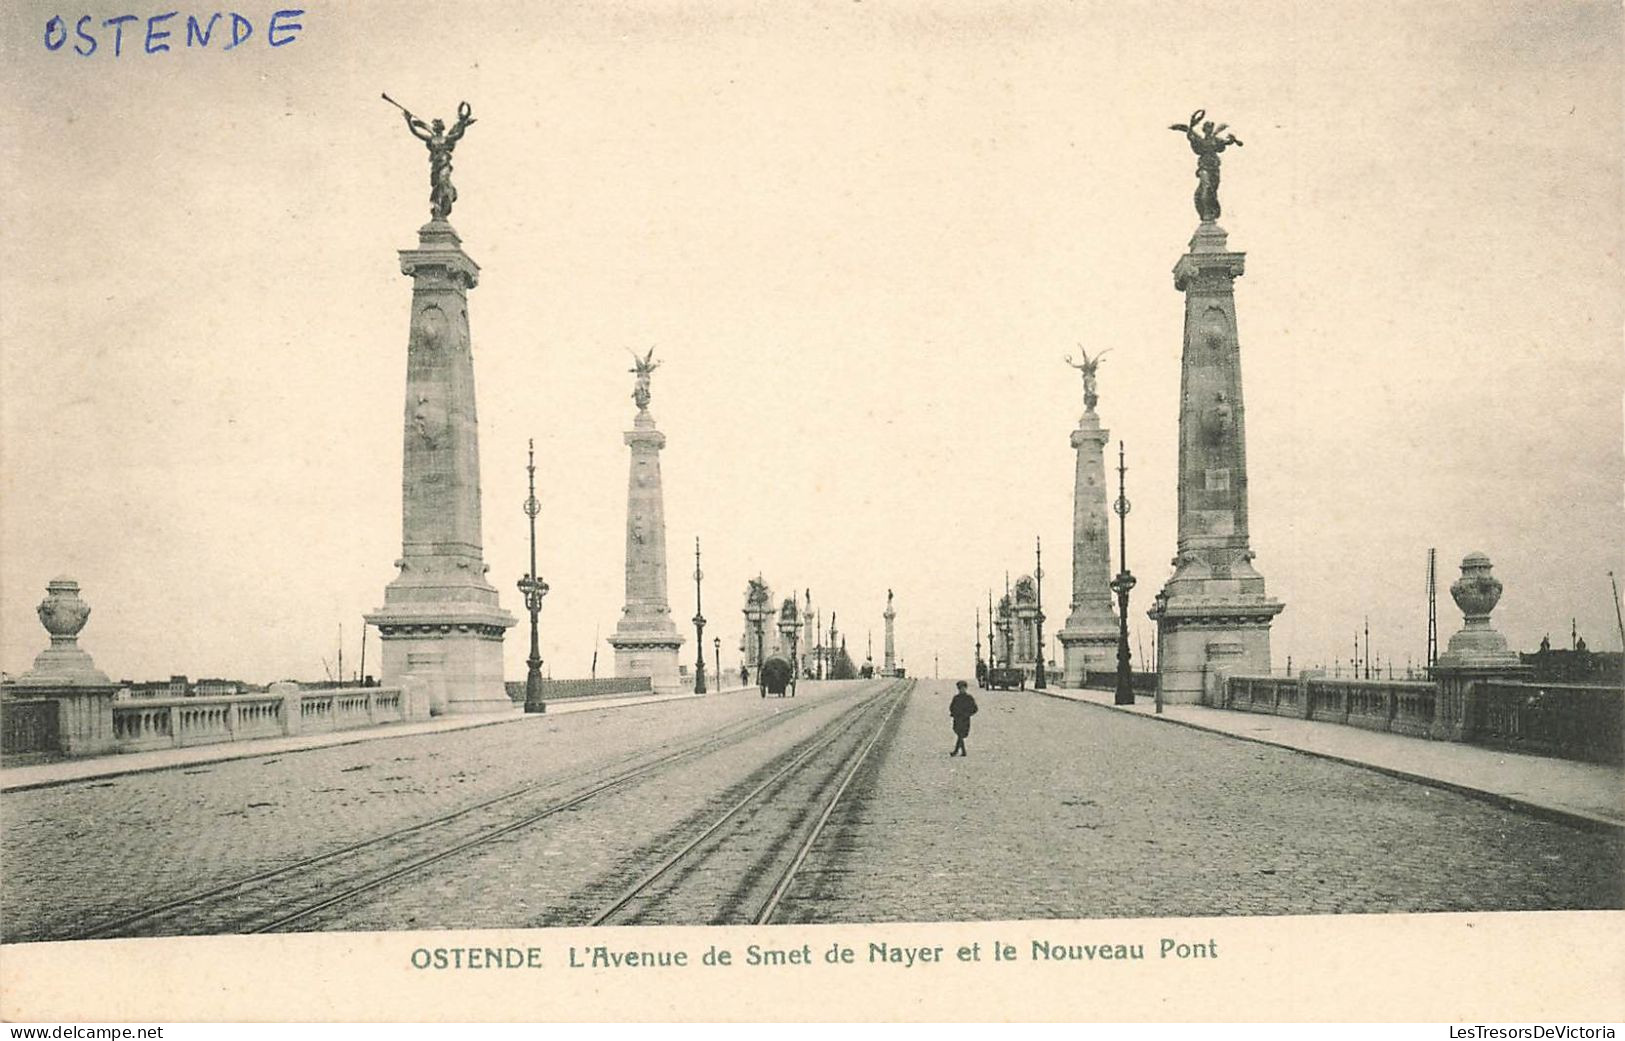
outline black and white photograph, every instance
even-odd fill
[[[1307,986],[1304,1000],[1245,1005],[1229,1018],[1388,1018],[1359,984],[1281,979],[1316,944],[1404,979],[1407,947],[1433,982],[1392,1006],[1402,1018],[1622,1018],[1625,1008],[1625,618],[1621,606],[1625,418],[1625,12],[1612,0],[1330,3],[641,0],[277,3],[220,8],[18,2],[0,12],[0,79],[9,114],[0,198],[0,938],[8,1020],[189,1019],[176,980],[228,956],[295,981],[337,944],[370,944],[390,966],[380,986],[468,988],[452,1017],[504,1019],[480,988],[593,979],[579,1006],[516,993],[513,1017],[1090,1019],[1079,998],[1019,998],[1022,981],[1177,979],[1182,1005],[1099,1004],[1116,1019],[1221,1017],[1195,995]],[[1590,945],[1592,960],[1554,984],[1519,976],[1517,935]],[[792,1015],[732,993],[804,968],[817,983]],[[356,993],[288,1019],[438,1017]],[[221,983],[197,1017],[246,1018],[267,995]],[[1014,961],[996,999],[954,982],[983,962]],[[645,1015],[621,1005],[646,989],[677,995]],[[1437,966],[1475,963],[1479,979],[1447,983]]]

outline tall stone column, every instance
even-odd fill
[[[504,685],[502,639],[516,619],[499,606],[497,590],[486,580],[482,547],[478,431],[466,293],[477,284],[479,268],[462,250],[459,237],[447,221],[437,218],[420,228],[419,248],[400,251],[401,270],[414,281],[409,337],[403,430],[402,545],[398,576],[385,588],[385,604],[365,618],[381,632],[383,684],[395,685],[408,675],[420,677],[434,693],[431,706],[435,714],[497,711],[513,708]]]
[[[894,632],[894,624],[896,613],[893,604],[893,591],[888,589],[887,605],[883,615],[885,625],[884,630],[884,655],[882,675],[888,677],[896,675],[896,666]]]
[[[1265,674],[1271,667],[1269,628],[1284,605],[1266,595],[1264,579],[1254,567],[1249,541],[1244,413],[1233,281],[1244,272],[1244,253],[1228,251],[1226,232],[1211,219],[1203,220],[1173,272],[1176,288],[1186,295],[1179,426],[1178,531],[1174,570],[1148,614],[1158,624],[1160,680],[1165,701],[1190,704],[1201,700],[1204,674],[1215,667],[1231,672]]]
[[[1069,440],[1076,453],[1074,498],[1073,562],[1070,613],[1058,636],[1063,648],[1063,686],[1081,687],[1088,671],[1107,672],[1114,670],[1118,625],[1112,605],[1110,543],[1103,452],[1110,432],[1102,427],[1095,409],[1097,401],[1093,373],[1100,360],[1098,355],[1092,363],[1086,356],[1079,368],[1084,371],[1086,408]]]
[[[632,429],[623,435],[631,451],[629,478],[625,564],[625,605],[615,633],[608,640],[615,651],[617,677],[647,676],[656,691],[674,691],[680,687],[679,652],[684,640],[677,631],[668,603],[666,539],[659,453],[667,441],[647,409],[650,399],[649,378],[659,363],[653,360],[651,352],[636,362],[637,383],[632,397],[639,407]]]

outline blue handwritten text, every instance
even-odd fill
[[[182,47],[181,12],[170,11],[145,17],[129,14],[99,19],[87,13],[71,23],[61,15],[54,15],[44,23],[44,47],[51,52],[67,50],[87,58],[101,51],[117,58],[124,56],[127,41],[130,53],[161,54]],[[184,26],[184,49],[208,49],[213,43],[218,50],[231,51],[255,38],[257,28],[254,19],[234,11],[186,15]],[[264,42],[275,49],[296,41],[304,27],[299,20],[306,12],[302,9],[280,9],[261,21]]]

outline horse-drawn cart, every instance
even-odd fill
[[[761,696],[765,698],[770,693],[778,697],[795,696],[794,668],[786,657],[774,655],[767,658],[761,669]]]

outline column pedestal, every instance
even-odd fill
[[[659,455],[667,440],[656,428],[652,416],[641,407],[630,430],[623,436],[631,451],[628,497],[625,582],[626,601],[616,632],[607,639],[615,651],[616,675],[623,677],[648,676],[655,691],[672,693],[682,687],[679,660],[683,640],[670,613],[667,588],[666,534],[663,510],[663,492]]]
[[[1076,453],[1074,504],[1072,591],[1068,618],[1057,635],[1063,649],[1063,686],[1074,688],[1083,686],[1087,672],[1114,672],[1119,627],[1112,605],[1109,531],[1104,470],[1104,447],[1109,440],[1109,431],[1102,427],[1091,403],[1069,440]]]
[[[884,626],[884,655],[881,676],[892,677],[896,676],[896,662],[894,632],[894,625],[896,613],[892,603],[892,597],[889,590],[886,610],[883,614]]]
[[[414,280],[403,429],[403,545],[398,576],[385,588],[385,605],[365,617],[379,629],[382,645],[381,679],[385,686],[399,685],[409,674],[423,677],[435,693],[434,714],[503,711],[513,708],[504,685],[502,639],[516,619],[499,606],[497,590],[486,581],[482,550],[477,418],[466,292],[477,284],[479,267],[461,250],[459,238],[448,222],[436,219],[420,229],[420,248],[400,251],[401,270]]]
[[[1266,596],[1264,578],[1254,569],[1249,541],[1244,412],[1233,282],[1244,272],[1244,253],[1227,251],[1225,231],[1213,222],[1203,222],[1174,270],[1175,286],[1186,294],[1180,423],[1178,540],[1173,572],[1148,615],[1159,624],[1159,680],[1164,701],[1172,703],[1199,703],[1209,672],[1220,669],[1233,674],[1267,674],[1271,666],[1269,628],[1285,605]]]

